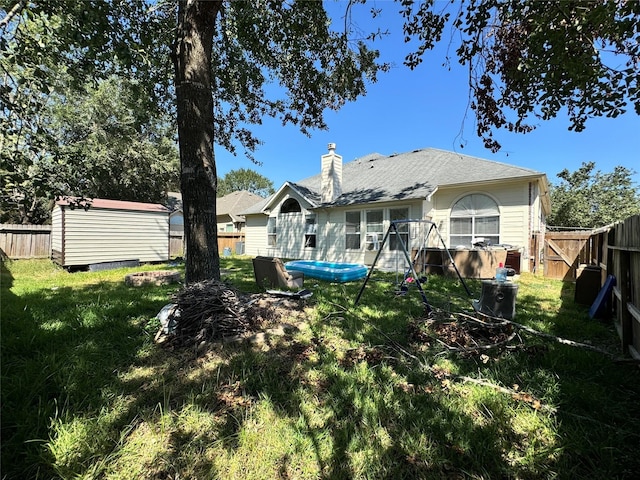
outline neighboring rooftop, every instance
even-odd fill
[[[256,204],[265,201],[262,197],[248,191],[235,191],[223,197],[218,198],[216,202],[216,213],[218,216],[225,215],[229,215],[234,222],[245,221],[244,216],[240,213]]]

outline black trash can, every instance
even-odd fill
[[[601,288],[601,267],[594,265],[589,265],[582,269],[579,269],[575,288],[574,301],[579,304],[592,305],[596,298]]]
[[[483,280],[480,300],[473,301],[473,306],[475,310],[489,316],[503,318],[509,320],[513,319],[515,316],[516,298],[518,289],[518,285],[509,281],[505,282],[499,282],[495,280]]]

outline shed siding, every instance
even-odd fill
[[[66,208],[64,214],[64,266],[74,266],[113,261],[137,259],[144,262],[165,261],[169,259],[169,231],[168,212],[156,212],[91,208],[87,211],[80,209],[73,210]]]
[[[51,243],[52,257],[63,264],[63,260],[60,256],[63,254],[63,211],[60,206],[56,205],[52,212],[52,220]]]

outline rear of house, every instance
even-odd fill
[[[397,155],[385,156],[373,154],[342,164],[342,158],[335,153],[335,145],[330,144],[329,153],[321,156],[321,174],[296,183],[286,182],[273,196],[246,212],[246,254],[370,264],[380,248],[379,268],[393,270],[401,252],[400,243],[393,235],[399,235],[410,252],[424,247],[472,249],[479,241],[518,253],[518,270],[529,271],[536,261],[538,253],[532,248],[532,239],[544,233],[545,219],[550,210],[547,178],[543,173],[501,163],[434,149],[424,149]],[[420,221],[400,225],[398,233],[393,232],[383,248],[382,243],[391,221],[412,219]]]
[[[169,210],[164,206],[156,204],[99,199],[83,202],[70,199],[57,201],[52,211],[52,231],[51,244],[53,261],[64,267],[73,267],[112,262],[135,260],[142,262],[160,262],[169,260]]]

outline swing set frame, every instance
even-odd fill
[[[426,241],[434,231],[449,259],[468,296],[473,296],[460,273],[435,223],[429,220],[412,219],[392,220],[381,243],[374,260],[364,281],[354,303],[354,307],[358,305],[364,290],[371,276],[377,262],[391,234],[395,233],[399,244],[409,267],[403,278],[402,285],[406,280],[410,272],[413,275],[414,283],[419,290],[426,313],[430,314],[432,309],[420,282],[412,260],[410,254],[401,234],[407,232],[400,232],[398,228],[399,225],[407,224],[411,227],[411,224],[425,225],[429,225],[429,230],[425,236],[420,248],[424,248],[422,244],[426,245]],[[420,255],[420,249],[417,254]]]

